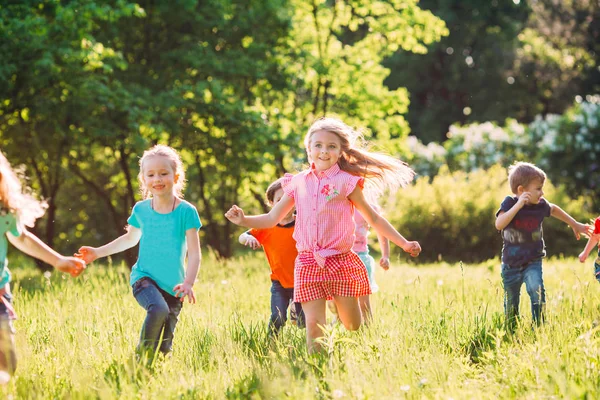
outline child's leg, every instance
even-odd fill
[[[306,320],[304,312],[301,303],[297,302],[293,302],[293,307],[295,308],[297,319],[297,326],[300,328],[305,328],[306,326]]]
[[[293,290],[291,293],[282,286],[279,281],[273,280],[271,288],[271,313],[269,325],[269,335],[277,335],[282,327],[284,326],[287,320],[287,311],[290,299],[293,298]]]
[[[0,303],[0,371],[9,374],[7,375],[2,375],[0,383],[7,383],[10,376],[15,372],[17,365],[16,349],[14,335],[15,332],[13,327],[12,320],[14,317],[12,314],[12,308],[9,303],[13,300],[8,289],[3,295],[3,299]]]
[[[541,260],[530,263],[524,270],[524,279],[527,291],[531,300],[531,305],[532,317],[535,324],[539,325],[544,322],[545,294],[545,290],[542,277],[542,261]]]
[[[160,350],[164,355],[172,351],[172,345],[175,329],[178,322],[178,317],[180,313],[183,306],[183,302],[178,298],[170,294],[159,289],[168,305],[169,311],[167,318],[164,325],[163,335],[163,339],[160,345]]]
[[[372,319],[372,310],[370,302],[370,295],[367,295],[359,297],[359,304],[361,312],[365,325],[366,325],[370,323]]]
[[[507,326],[509,330],[514,330],[519,314],[520,291],[523,281],[523,276],[520,268],[512,268],[506,264],[502,264],[501,276],[502,276],[504,291],[504,307]]]
[[[334,295],[334,299],[337,306],[339,318],[344,325],[346,329],[351,330],[355,330],[359,329],[362,322],[361,312],[358,301],[357,297],[352,297],[338,296]]]
[[[322,326],[326,325],[326,298],[301,303],[306,320],[307,347],[310,354],[321,350],[321,345],[314,341],[323,336]]]
[[[169,306],[165,300],[159,289],[154,281],[148,278],[143,278],[134,283],[133,288],[133,294],[139,304],[146,310],[147,314],[141,331],[139,344],[137,349],[139,353],[153,352],[157,349],[159,339],[166,321],[169,315]]]

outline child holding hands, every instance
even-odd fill
[[[544,171],[532,164],[523,162],[517,162],[508,169],[508,180],[514,196],[506,196],[496,214],[495,228],[502,232],[503,243],[502,256],[502,268],[501,272],[505,294],[504,299],[505,314],[509,328],[514,329],[519,312],[520,289],[524,282],[531,301],[531,310],[534,323],[538,325],[544,321],[545,291],[542,276],[542,259],[546,254],[542,232],[542,225],[544,218],[551,216],[569,224],[578,240],[581,234],[588,235],[589,226],[576,221],[558,206],[547,202],[543,197],[543,188],[546,177]]]
[[[581,263],[584,263],[587,258],[594,247],[597,246],[600,241],[600,216],[594,220],[594,230],[592,235],[590,235],[589,239],[583,251],[579,255],[579,259]],[[594,272],[596,280],[600,281],[600,249],[599,247],[597,256],[594,263],[595,270]]]
[[[9,242],[24,253],[48,263],[61,272],[69,273],[74,277],[78,276],[85,267],[85,263],[78,258],[62,256],[44,243],[32,233],[26,230],[26,226],[33,227],[35,220],[43,215],[45,211],[45,204],[34,198],[27,187],[23,187],[19,176],[12,167],[4,155],[0,151],[0,383],[6,384],[15,370],[17,363],[12,322],[16,317],[12,304],[12,296],[10,290],[11,275],[8,269],[7,251]]]
[[[201,255],[198,234],[201,223],[196,207],[181,198],[185,180],[185,174],[179,154],[172,148],[164,145],[157,145],[144,152],[140,162],[139,183],[144,200],[135,204],[129,219],[126,233],[108,244],[97,248],[84,246],[80,248],[78,256],[88,263],[100,258],[124,251],[140,243],[138,258],[131,272],[130,281],[135,299],[146,311],[146,317],[142,327],[138,347],[138,354],[153,359],[157,349],[164,354],[170,352],[175,329],[185,296],[191,304],[196,302],[193,287],[200,265]],[[188,256],[187,271],[184,270],[186,251]]]
[[[294,296],[294,265],[297,254],[296,243],[293,237],[294,232],[295,220],[292,209],[275,227],[264,229],[252,229],[240,235],[239,242],[254,249],[259,248],[262,244],[271,269],[271,315],[269,325],[269,333],[277,335],[287,320],[287,309]],[[278,179],[269,186],[266,192],[267,201],[272,207],[276,205],[284,195],[282,187],[283,179]],[[299,327],[304,327],[304,314],[300,303],[294,301],[293,305]]]
[[[324,117],[313,124],[306,135],[304,143],[311,167],[293,176],[287,176],[283,183],[284,197],[266,214],[255,216],[245,216],[243,210],[234,204],[225,215],[230,221],[239,225],[254,228],[268,228],[276,225],[296,205],[297,215],[294,237],[297,243],[298,255],[295,266],[295,287],[294,300],[302,303],[306,319],[308,352],[313,352],[321,348],[318,340],[323,334],[322,328],[326,322],[326,299],[333,299],[336,304],[340,320],[348,330],[357,330],[363,321],[357,298],[371,293],[365,266],[352,250],[354,239],[354,208],[358,209],[369,225],[414,257],[422,251],[418,242],[407,240],[392,227],[386,219],[377,214],[365,199],[362,190],[365,179],[372,183],[374,190],[381,191],[386,188],[407,185],[415,174],[405,163],[385,155],[364,150],[359,144],[360,134],[340,120]]]

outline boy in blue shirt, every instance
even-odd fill
[[[517,162],[508,169],[508,180],[514,196],[507,196],[501,204],[496,214],[495,227],[502,232],[503,241],[501,274],[505,293],[504,300],[505,315],[509,329],[514,330],[519,314],[520,289],[524,282],[531,301],[531,310],[534,323],[538,325],[544,321],[545,293],[542,276],[542,259],[546,254],[542,226],[544,218],[552,216],[566,223],[572,228],[578,240],[581,234],[589,235],[590,226],[579,223],[558,206],[547,202],[543,197],[543,187],[546,177],[544,171],[532,164],[523,162]]]

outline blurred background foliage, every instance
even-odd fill
[[[400,232],[423,243],[423,259],[478,260],[499,255],[501,240],[493,225],[494,211],[508,191],[505,168],[517,159],[535,162],[547,171],[552,185],[546,197],[582,220],[590,217],[599,210],[598,131],[600,80],[599,61],[600,7],[597,1],[539,1],[293,0],[134,1],[126,0],[20,1],[0,4],[0,148],[14,165],[23,165],[34,190],[49,203],[48,213],[36,224],[35,233],[63,253],[71,253],[81,245],[101,245],[121,234],[133,204],[140,199],[137,180],[138,160],[144,150],[157,142],[173,146],[181,152],[188,170],[186,198],[198,207],[204,226],[201,230],[201,242],[223,257],[234,255],[239,228],[227,223],[222,214],[235,202],[249,212],[265,211],[264,191],[270,182],[286,172],[296,172],[307,162],[301,142],[308,126],[321,115],[336,116],[364,131],[376,148],[408,160],[421,175],[415,185],[384,200],[387,214]],[[574,242],[568,228],[549,220],[544,229],[550,254],[576,254],[583,244]],[[130,265],[135,259],[135,249],[126,256]]]

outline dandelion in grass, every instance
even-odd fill
[[[345,397],[345,394],[342,390],[338,389],[337,389],[332,392],[333,399],[334,398],[341,398]]]
[[[227,285],[229,283],[228,280],[222,280],[221,283],[223,285]]]
[[[404,392],[408,392],[410,389],[410,385],[402,385],[401,387],[400,385],[400,390]]]

